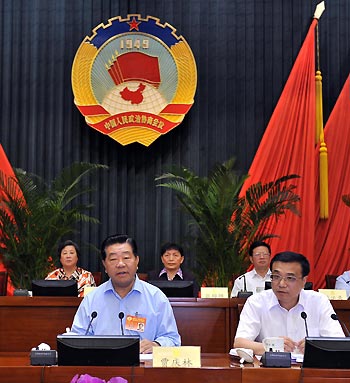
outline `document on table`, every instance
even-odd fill
[[[144,361],[148,361],[153,359],[153,354],[151,353],[149,354],[140,354],[140,362]]]
[[[291,353],[291,358],[292,362],[295,361],[297,363],[302,363],[303,361],[303,359],[304,355],[302,354]]]

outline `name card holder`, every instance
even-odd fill
[[[201,346],[182,346],[180,347],[153,347],[153,367],[172,368],[201,368]]]
[[[88,295],[91,291],[95,290],[97,287],[91,286],[87,286],[89,287],[84,287],[84,296]]]
[[[330,300],[346,300],[348,299],[346,290],[334,289],[319,289],[318,291],[323,294],[327,296],[329,299]]]
[[[201,298],[228,298],[228,287],[201,287]]]

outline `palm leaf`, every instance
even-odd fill
[[[253,239],[266,239],[275,235],[263,231],[264,224],[273,216],[277,219],[288,211],[298,215],[297,203],[301,200],[295,193],[295,186],[290,182],[299,177],[295,175],[284,176],[274,181],[264,184],[258,183],[251,186],[244,197],[239,197],[240,190],[248,175],[240,175],[234,170],[235,160],[231,159],[221,164],[215,165],[208,177],[199,177],[187,168],[174,168],[155,179],[157,186],[167,188],[173,191],[182,208],[191,218],[189,222],[190,242],[195,251],[197,264],[197,275],[201,281],[210,275],[216,285],[228,285],[233,273],[241,273],[247,266],[247,249]]]
[[[40,279],[46,276],[54,261],[53,256],[56,252],[57,245],[61,238],[73,234],[76,230],[77,222],[98,223],[97,219],[88,214],[93,206],[89,204],[80,203],[82,197],[90,195],[93,190],[89,185],[82,185],[88,176],[98,170],[108,168],[103,165],[83,163],[75,163],[65,169],[50,183],[45,183],[42,178],[34,174],[30,174],[21,169],[14,169],[17,179],[8,177],[0,171],[0,191],[2,198],[0,205],[0,241],[2,245],[0,249],[4,264],[9,271],[10,277],[15,287],[30,288],[32,279]],[[18,191],[22,191],[23,197]]]

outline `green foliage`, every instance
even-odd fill
[[[190,229],[194,226],[196,230],[192,238],[191,244],[195,250],[197,267],[196,273],[200,281],[205,280],[212,286],[228,286],[233,274],[239,274],[246,270],[249,262],[248,251],[249,244],[254,240],[262,240],[275,236],[265,227],[268,220],[272,217],[278,218],[288,210],[299,215],[296,205],[300,198],[294,191],[296,186],[291,184],[288,180],[300,178],[296,175],[289,175],[272,182],[265,184],[258,183],[251,186],[243,197],[239,197],[239,192],[248,175],[238,176],[234,170],[235,160],[231,159],[221,164],[216,165],[208,177],[200,177],[184,167],[177,168],[156,178],[157,186],[168,188],[173,190],[182,207],[192,218],[189,223]]]
[[[54,180],[47,184],[42,178],[34,174],[29,174],[21,169],[14,169],[17,179],[7,176],[0,170],[0,253],[4,264],[8,270],[13,285],[18,288],[30,288],[32,279],[43,279],[50,270],[55,261],[57,245],[61,238],[74,233],[78,222],[99,223],[97,219],[89,215],[92,205],[79,202],[93,191],[90,186],[86,186],[83,182],[89,175],[100,169],[107,169],[108,167],[100,164],[80,163],[73,163],[72,165],[62,170]]]

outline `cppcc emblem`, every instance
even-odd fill
[[[177,35],[175,29],[167,23],[161,24],[158,19],[151,16],[144,18],[137,14],[132,14],[123,19],[119,16],[108,20],[108,25],[100,24],[93,31],[92,36],[85,38],[78,49],[72,66],[72,86],[76,105],[85,118],[87,125],[125,145],[135,142],[148,146],[160,136],[165,134],[180,124],[193,104],[197,81],[196,65],[192,51],[183,37]]]

